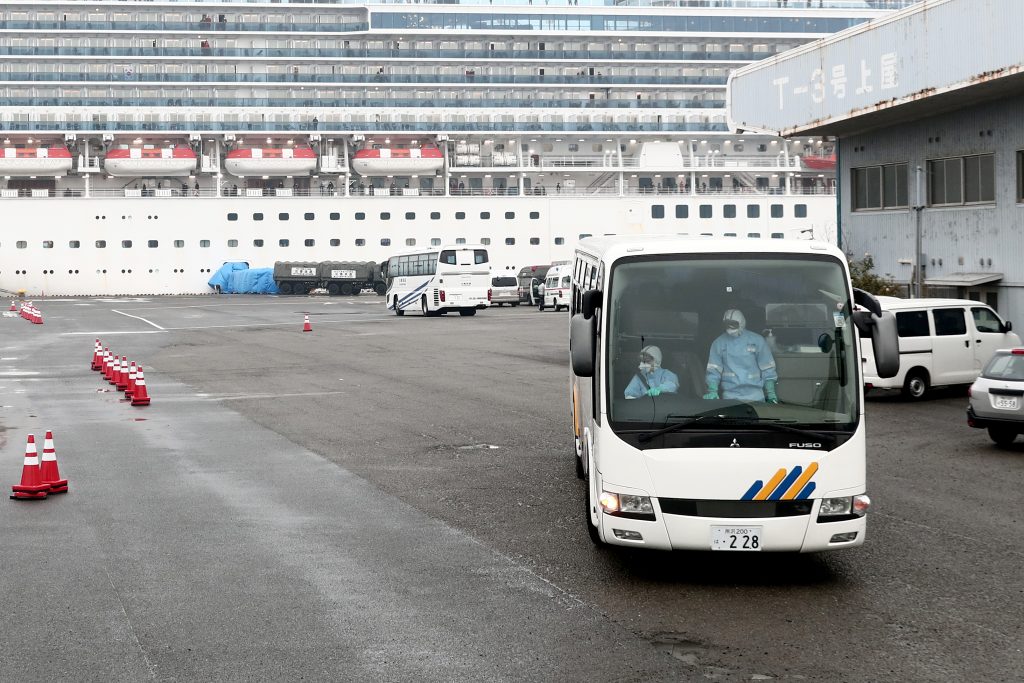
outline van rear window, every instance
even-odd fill
[[[493,287],[517,287],[518,285],[516,278],[512,277],[493,277],[491,283]]]

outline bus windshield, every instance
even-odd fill
[[[679,423],[716,424],[733,430],[768,423],[821,432],[849,432],[855,428],[859,413],[859,367],[852,322],[850,296],[844,266],[832,256],[753,254],[692,254],[676,256],[639,256],[618,261],[609,271],[606,372],[608,417],[612,429],[619,432],[657,429]]]

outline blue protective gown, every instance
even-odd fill
[[[626,398],[638,398],[647,395],[648,388],[658,388],[663,393],[678,393],[679,383],[677,375],[671,371],[659,367],[646,374],[638,370],[625,390],[624,394]],[[643,380],[647,382],[646,387],[641,379],[643,373]]]
[[[736,337],[723,333],[712,343],[706,373],[707,387],[718,386],[721,398],[751,401],[765,401],[764,384],[768,381],[777,381],[778,377],[773,355],[765,339],[760,335],[743,329]]]

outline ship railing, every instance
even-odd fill
[[[801,168],[795,156],[787,160],[774,156],[740,156],[702,155],[691,158],[687,156],[660,163],[647,161],[634,157],[624,157],[620,160],[615,153],[602,155],[579,155],[563,156],[541,155],[524,155],[524,166],[517,163],[511,166],[502,164],[494,165],[489,155],[480,155],[480,163],[472,164],[454,162],[449,165],[454,169],[498,169],[508,171],[531,169],[556,170],[566,168],[590,168],[604,170],[646,168],[662,170],[668,168],[706,169],[711,168],[729,168],[741,170],[745,168]]]
[[[7,133],[24,131],[50,133],[81,132],[85,133],[124,132],[131,134],[154,132],[165,134],[169,131],[195,132],[204,131],[220,131],[236,133],[258,133],[316,131],[329,135],[350,132],[366,134],[408,132],[447,133],[456,132],[479,133],[505,133],[547,131],[557,133],[580,132],[641,132],[656,133],[701,132],[728,132],[728,125],[723,122],[687,122],[677,121],[649,122],[612,122],[590,121],[573,122],[489,121],[449,121],[446,117],[416,122],[322,121],[316,123],[231,120],[219,121],[199,120],[199,113],[187,120],[133,121],[113,121],[99,118],[75,120],[76,114],[68,114],[65,121],[26,121],[0,117],[0,127]]]

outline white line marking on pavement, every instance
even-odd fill
[[[146,330],[124,331],[100,331],[78,332],[70,332],[60,333],[60,336],[102,336],[123,335],[146,334],[160,334],[167,331],[163,329],[158,330]]]
[[[126,313],[115,309],[110,309],[115,313],[131,318],[139,320],[146,323],[159,330],[163,331],[165,328],[162,327],[151,321],[144,318]]]

